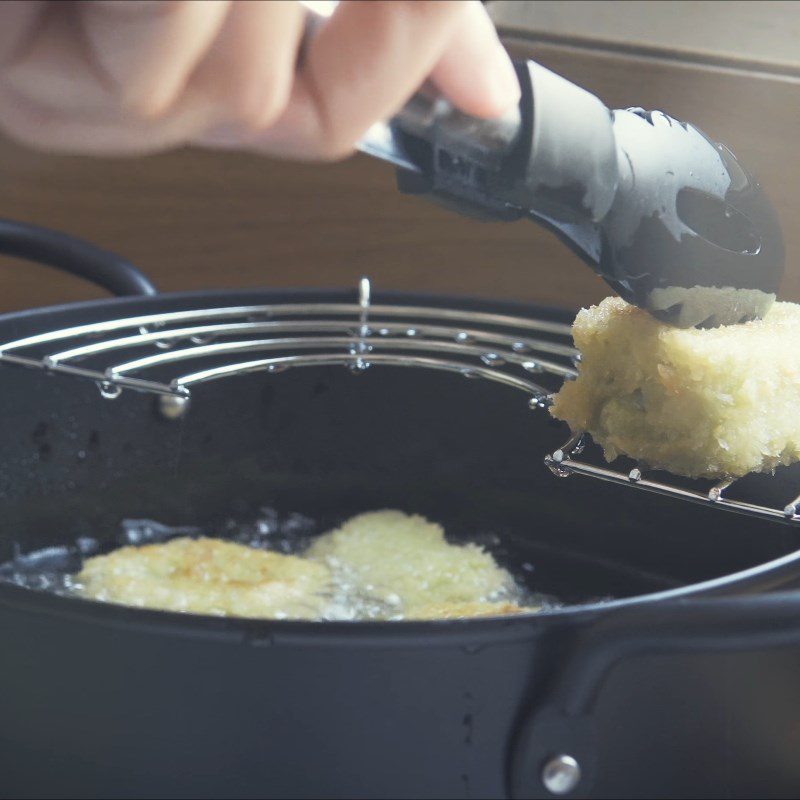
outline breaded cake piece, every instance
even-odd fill
[[[564,384],[551,409],[553,416],[567,422],[573,431],[587,431],[602,448],[608,461],[624,453],[650,466],[691,477],[738,477],[750,472],[767,472],[800,459],[800,306],[777,301],[762,320],[710,329],[676,329],[659,322],[643,311],[614,296],[578,314],[572,329],[575,343],[581,353],[578,379]]]
[[[442,527],[419,516],[410,516],[398,511],[386,510],[361,514],[349,520],[338,529],[317,539],[307,552],[307,556],[322,562],[354,584],[355,589],[395,607],[403,616],[413,617],[419,609],[456,604],[473,604],[505,599],[515,588],[511,575],[495,563],[493,557],[476,544],[453,545],[446,541]]]
[[[164,543],[135,547],[123,547],[109,554],[88,559],[77,578],[80,594],[89,598],[139,607],[225,616],[280,619],[285,618],[309,619],[319,617],[325,602],[323,596],[330,588],[331,573],[324,564],[212,538],[178,538]]]

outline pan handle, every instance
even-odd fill
[[[584,622],[568,649],[564,665],[524,717],[512,747],[510,769],[511,796],[515,798],[550,798],[561,795],[572,798],[589,796],[596,768],[596,737],[594,711],[609,674],[622,661],[636,656],[762,650],[798,645],[800,641],[800,591],[785,591],[765,595],[701,599],[683,598],[671,601],[638,604],[594,617]],[[561,769],[562,789],[574,785],[564,791],[554,791]],[[544,771],[547,767],[551,767],[549,791]]]
[[[53,267],[89,281],[118,296],[142,295],[147,296],[157,294],[157,289],[149,279],[128,261],[115,254],[60,232],[22,222],[0,218],[0,254],[16,257]]]

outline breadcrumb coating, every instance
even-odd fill
[[[256,618],[317,618],[321,613],[331,581],[330,572],[324,564],[217,539],[183,537],[163,543],[136,547],[127,547],[87,560],[82,571],[77,577],[83,596],[132,606],[184,612]]]
[[[609,462],[623,453],[649,466],[690,477],[739,477],[750,472],[769,472],[800,458],[800,305],[776,301],[762,320],[709,329],[677,329],[659,322],[643,311],[614,296],[578,313],[573,326],[573,337],[582,355],[577,380],[565,383],[550,409],[553,416],[568,423],[573,431],[587,431],[602,448]]]
[[[352,518],[338,529],[319,538],[308,551],[308,555],[335,570],[345,566],[353,582],[363,591],[390,602],[399,597],[404,616],[414,616],[417,610],[435,605],[478,603],[501,599],[513,588],[513,581],[508,572],[496,564],[492,556],[476,544],[453,545],[446,542],[443,527],[420,516],[410,516],[398,511],[386,510],[365,513]]]

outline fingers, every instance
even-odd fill
[[[33,106],[52,112],[69,111],[74,117],[85,117],[99,112],[115,103],[115,95],[92,67],[92,62],[83,45],[80,27],[69,3],[45,4],[41,17],[29,42],[0,72],[0,119],[13,118],[22,124],[23,111],[14,98],[24,99],[26,109]]]
[[[250,148],[281,156],[331,159],[346,155],[372,124],[395,113],[428,76],[460,108],[478,116],[496,116],[518,100],[519,86],[486,13],[475,0],[345,0],[306,47],[302,64],[296,73],[297,51],[303,32],[304,11],[298,3],[219,0],[87,1],[74,3],[0,3],[0,127],[28,143],[62,151],[105,154],[149,152],[188,142]]]
[[[290,94],[304,14],[301,5],[287,2],[183,3],[156,4],[145,2],[142,9],[126,3],[71,4],[52,3],[23,60],[0,73],[0,125],[14,137],[32,145],[73,153],[132,154],[151,152],[190,141],[208,128],[225,121],[242,133],[263,128],[282,112]],[[175,43],[174,53],[166,40],[189,22],[182,9],[202,7],[225,8],[225,17],[214,16],[220,26],[204,52]],[[87,28],[96,39],[87,45]],[[103,27],[117,19],[123,20],[118,26]],[[151,90],[155,87],[162,93],[156,97]],[[140,40],[141,54],[133,46]],[[95,9],[95,5],[115,8]]]
[[[191,0],[160,2],[156,0],[89,0],[79,4],[78,11],[89,49],[98,67],[121,93],[123,105],[143,116],[156,117],[163,115],[182,93],[195,69],[219,33],[231,8],[230,0]]]
[[[29,44],[37,26],[40,21],[45,4],[39,0],[8,0],[0,5],[0,67],[10,63],[23,52],[25,47]]]
[[[220,34],[192,81],[193,86],[217,98],[220,103],[228,109],[229,123],[240,123],[247,130],[257,130],[269,126],[284,110],[288,101],[294,76],[298,48],[303,33],[304,9],[299,3],[286,0],[275,0],[271,2],[235,2]]]
[[[90,114],[75,114],[73,110],[40,105],[6,88],[0,88],[0,129],[16,140],[28,146],[68,154],[116,156],[144,155],[183,145],[201,131],[213,125],[216,120],[216,108],[203,97],[185,98],[173,108],[169,114],[156,122],[134,115],[126,116],[108,109]]]
[[[518,82],[507,55],[503,51],[488,17],[477,2],[444,2],[413,0],[386,2],[353,0],[341,3],[331,18],[310,41],[285,114],[267,132],[243,142],[232,129],[222,130],[201,140],[209,144],[244,146],[282,156],[331,159],[347,156],[372,123],[393,115],[432,72],[438,84],[452,101],[469,113],[492,117],[503,113],[520,98]]]
[[[82,24],[97,64],[122,92],[124,107],[142,116],[156,118],[164,115],[182,99],[182,94],[191,83],[198,94],[215,97],[220,106],[220,117],[228,109],[231,123],[241,123],[245,129],[265,127],[281,113],[287,102],[293,77],[296,53],[302,32],[303,10],[298,2],[272,1],[187,0],[183,2],[103,2],[82,2],[80,9]]]
[[[510,59],[500,42],[493,24],[483,6],[477,2],[470,2],[465,9],[443,54],[431,75],[432,80],[444,96],[466,113],[476,116],[490,118],[500,116],[520,101],[520,86]]]
[[[429,0],[358,1],[350,0],[340,4],[330,19],[312,39],[307,48],[304,61],[296,80],[286,119],[280,121],[276,130],[268,132],[261,142],[291,155],[330,158],[345,156],[371,124],[394,113],[424,80],[440,58],[449,39],[452,25],[464,8],[464,2],[436,2]]]
[[[157,121],[132,112],[119,102],[119,90],[108,86],[107,77],[96,70],[90,53],[86,50],[78,19],[70,3],[49,4],[35,36],[22,55],[0,72],[0,127],[13,138],[27,145],[69,153],[120,154],[146,153],[185,143],[192,135],[217,121],[217,106],[201,93],[186,89],[170,114]]]

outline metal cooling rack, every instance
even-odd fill
[[[491,380],[526,393],[531,409],[545,408],[562,380],[575,378],[578,353],[571,343],[571,326],[549,320],[433,306],[372,304],[370,281],[363,277],[358,286],[358,303],[283,303],[188,310],[116,319],[47,332],[0,344],[0,362],[95,381],[103,397],[112,400],[128,389],[158,395],[163,415],[177,419],[188,410],[193,388],[211,381],[254,372],[279,373],[291,368],[341,365],[356,373],[378,366],[424,368],[461,374],[466,378]],[[646,476],[642,465],[624,472],[578,458],[590,442],[587,435],[572,436],[565,445],[545,457],[545,462],[556,476],[582,475],[756,516],[800,522],[800,496],[794,498],[782,509],[727,498],[725,493],[735,482],[725,479],[705,491]]]
[[[645,467],[638,465],[625,472],[577,458],[591,442],[587,433],[574,434],[561,448],[545,456],[545,463],[557,477],[580,475],[594,478],[613,483],[627,485],[655,493],[693,502],[714,505],[720,508],[748,515],[799,523],[800,495],[796,496],[781,509],[727,497],[726,492],[737,484],[736,479],[726,478],[715,483],[706,490],[693,489],[700,481],[686,481],[687,486],[679,485],[678,479],[660,471],[659,476],[666,475],[665,479],[648,478]]]
[[[545,402],[550,390],[530,376],[547,375],[560,379],[574,377],[577,352],[570,344],[570,326],[548,320],[430,306],[372,305],[369,279],[360,280],[357,303],[286,303],[191,310],[117,319],[48,332],[0,344],[0,362],[93,380],[105,398],[113,399],[126,389],[160,395],[173,403],[187,403],[195,386],[231,376],[263,371],[275,373],[294,367],[342,365],[358,373],[375,365],[428,368],[460,373],[466,377],[488,379],[526,392],[534,406]]]

